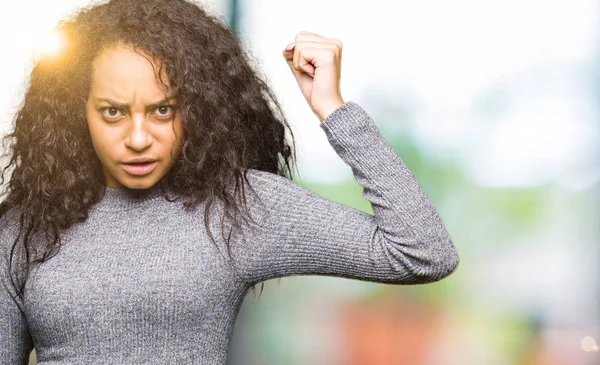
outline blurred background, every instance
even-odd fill
[[[198,2],[228,23],[240,36],[283,105],[297,137],[299,170],[297,183],[329,199],[372,213],[349,167],[334,153],[282,56],[282,50],[303,29],[344,42],[341,83],[343,100],[357,102],[372,116],[386,140],[404,160],[436,206],[461,256],[458,271],[440,282],[416,286],[394,286],[335,277],[297,276],[266,281],[261,295],[249,293],[238,316],[228,364],[473,365],[600,365],[600,258],[598,221],[600,81],[599,2],[590,0],[454,0],[343,1],[339,0],[215,0]],[[0,18],[1,57],[0,62],[0,133],[10,129],[10,119],[23,95],[25,82],[36,54],[57,47],[50,32],[60,18],[92,2],[84,0],[25,0],[4,3]]]

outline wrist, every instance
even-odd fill
[[[322,122],[331,114],[331,113],[344,104],[344,102],[342,98],[340,96],[340,98],[334,101],[330,102],[316,110],[315,111],[321,123]]]

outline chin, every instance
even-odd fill
[[[124,183],[123,185],[130,189],[146,189],[151,187],[157,183],[153,181],[153,182],[142,183],[138,182],[131,184],[125,185]]]
[[[123,180],[118,180],[121,185],[126,188],[131,189],[146,189],[151,187],[156,184],[156,183],[155,179],[127,179]]]

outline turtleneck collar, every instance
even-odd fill
[[[164,180],[162,180],[150,187],[145,189],[132,189],[125,187],[116,188],[105,186],[105,191],[103,196],[99,202],[92,206],[93,209],[104,211],[120,211],[134,209],[150,205],[156,201],[164,199],[166,186],[165,185]]]

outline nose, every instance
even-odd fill
[[[140,152],[148,148],[152,144],[153,140],[152,135],[148,129],[148,124],[146,120],[144,115],[134,115],[132,119],[131,127],[127,136],[125,140],[125,145],[129,148],[136,151]]]

